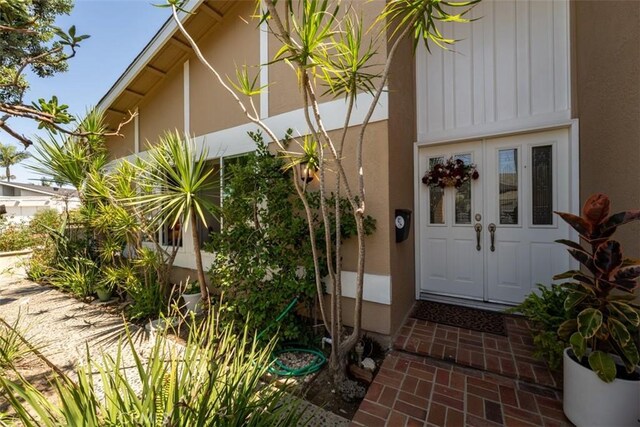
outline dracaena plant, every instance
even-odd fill
[[[604,382],[612,382],[616,376],[616,365],[612,355],[619,356],[628,373],[633,373],[640,361],[638,346],[635,340],[640,322],[640,306],[635,302],[640,274],[640,261],[624,258],[620,243],[610,238],[619,226],[640,219],[640,210],[625,211],[610,215],[610,200],[605,194],[594,194],[585,203],[581,216],[560,212],[556,213],[580,234],[584,244],[566,240],[556,241],[567,246],[569,252],[582,266],[582,270],[570,270],[553,278],[574,280],[563,284],[569,291],[565,304],[566,309],[575,309],[576,317],[565,322],[559,328],[559,336],[568,337],[575,356],[580,360],[586,357],[591,368]]]

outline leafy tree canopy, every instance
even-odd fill
[[[15,117],[27,118],[39,122],[39,128],[45,128],[53,132],[61,131],[67,133],[72,133],[60,126],[74,122],[73,116],[68,111],[68,106],[60,103],[55,95],[48,100],[41,99],[29,105],[25,104],[24,97],[29,85],[25,72],[32,72],[36,77],[44,78],[67,70],[67,61],[75,55],[81,41],[90,36],[78,35],[74,26],[64,31],[54,25],[56,17],[63,14],[69,14],[73,6],[71,0],[0,0],[0,128],[19,141],[26,147],[32,144],[30,140],[14,131],[8,124],[8,120]]]

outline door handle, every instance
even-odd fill
[[[495,236],[496,226],[494,223],[490,223],[492,224],[489,224],[488,229],[490,233],[490,251],[493,252],[495,251]]]
[[[476,250],[479,251],[481,250],[481,236],[482,226],[480,223],[476,223],[474,227],[476,234],[476,242],[477,240]]]

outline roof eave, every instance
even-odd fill
[[[170,16],[160,29],[133,61],[98,103],[97,108],[103,111],[107,110],[113,103],[124,91],[127,87],[151,61],[159,50],[163,47],[174,34],[178,27],[172,16]],[[187,0],[182,8],[188,12],[178,11],[179,20],[182,22],[196,9],[206,0]]]

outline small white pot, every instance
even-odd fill
[[[152,334],[158,333],[170,328],[178,325],[178,320],[174,318],[161,318],[159,319],[151,320],[145,325],[145,329]]]
[[[186,310],[196,313],[200,313],[202,310],[202,305],[201,303],[202,299],[200,293],[193,294],[181,294],[184,301],[184,306]]]
[[[621,427],[625,426],[640,427],[640,381],[616,379],[610,383],[604,382],[591,370],[572,359],[569,355],[570,347],[564,350],[563,361],[564,376],[563,405],[564,412],[568,419],[578,427],[589,426],[612,426]]]

